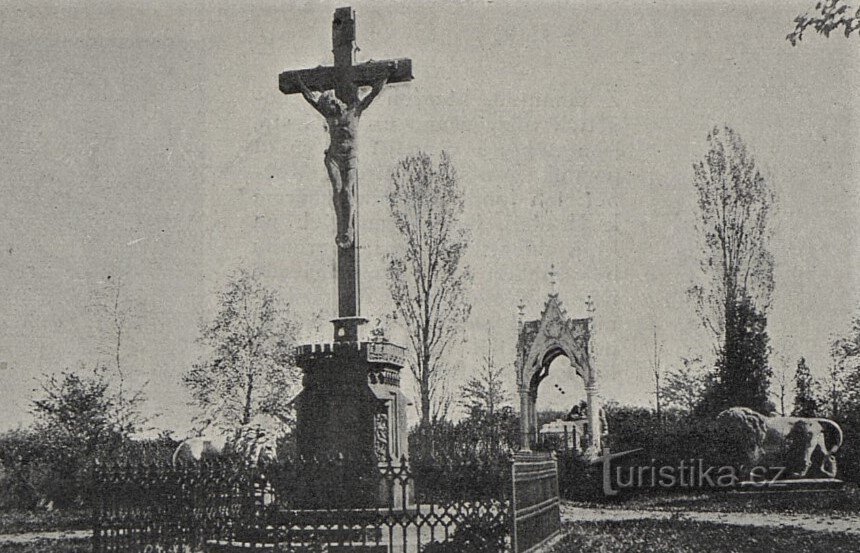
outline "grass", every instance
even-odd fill
[[[562,553],[585,551],[599,553],[605,552],[646,553],[654,552],[693,553],[758,553],[766,551],[853,553],[858,550],[857,536],[840,533],[812,532],[790,528],[773,528],[738,526],[671,519],[666,520],[611,521],[571,523],[564,526],[565,535],[549,552]]]
[[[0,553],[87,553],[91,551],[91,541],[87,538],[81,539],[43,540],[36,540],[25,544],[7,543],[0,542]]]
[[[58,510],[50,512],[40,511],[35,512],[14,510],[0,511],[0,534],[4,534],[45,531],[76,530],[83,530],[92,528],[92,513],[88,510]]]
[[[801,493],[756,493],[740,494],[728,492],[690,494],[663,494],[639,495],[595,501],[572,501],[571,504],[584,507],[630,509],[680,510],[687,511],[742,512],[795,514],[860,515],[860,492],[855,485],[849,485],[843,490],[827,492]]]

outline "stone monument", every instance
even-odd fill
[[[520,305],[520,319],[518,332],[517,353],[515,364],[521,408],[521,449],[528,451],[538,440],[538,424],[536,404],[539,384],[548,374],[551,363],[559,356],[567,357],[571,368],[584,381],[587,405],[583,428],[587,430],[581,440],[582,453],[589,458],[600,454],[605,425],[602,419],[597,382],[597,374],[592,365],[590,347],[593,317],[579,319],[568,317],[555,288],[554,268],[550,273],[552,280],[552,290],[545,302],[539,320],[523,321],[524,305]]]
[[[406,400],[399,385],[405,350],[377,334],[373,340],[363,341],[359,333],[361,325],[367,322],[360,314],[357,154],[358,119],[387,84],[413,80],[409,58],[355,64],[356,23],[353,8],[335,9],[332,27],[334,66],[282,72],[278,81],[283,94],[299,94],[326,119],[331,142],[324,156],[324,163],[332,188],[337,227],[335,239],[337,257],[338,317],[333,320],[334,338],[332,343],[304,345],[297,348],[297,363],[303,370],[303,389],[297,401],[296,441],[298,453],[306,458],[359,460],[370,459],[369,464],[396,462],[408,455],[407,440]],[[359,498],[367,491],[367,471],[356,470],[328,485],[339,487],[339,496]],[[370,500],[385,505],[408,494],[393,493],[380,481]],[[374,474],[377,466],[363,467]]]

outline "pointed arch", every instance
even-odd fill
[[[517,382],[521,400],[521,447],[529,449],[538,432],[535,407],[539,383],[547,376],[551,362],[563,355],[569,360],[571,367],[584,381],[587,397],[589,426],[593,429],[588,446],[590,451],[599,452],[601,431],[597,393],[597,376],[591,364],[589,349],[592,318],[569,318],[557,294],[549,294],[539,319],[520,323],[517,347],[517,359],[515,364],[517,372]]]

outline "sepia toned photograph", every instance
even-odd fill
[[[0,0],[0,553],[613,553],[856,552],[860,546],[860,0],[382,0],[150,0]]]

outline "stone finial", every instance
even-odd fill
[[[518,328],[521,329],[524,322],[525,312],[525,304],[522,298],[521,298],[517,306],[518,310],[518,316],[517,320]]]
[[[548,274],[550,278],[550,295],[554,296],[558,296],[558,288],[557,273],[554,264],[551,264],[550,270]]]

